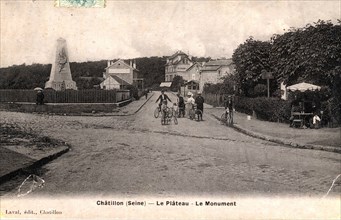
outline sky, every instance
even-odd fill
[[[334,23],[341,18],[341,0],[329,1],[122,1],[108,0],[105,8],[59,8],[54,6],[54,0],[1,0],[1,32],[0,45],[1,51],[0,66],[4,67],[16,64],[27,64],[38,63],[47,64],[53,62],[56,46],[56,40],[61,37],[67,40],[69,55],[69,60],[73,62],[94,61],[120,58],[129,59],[140,57],[161,56],[170,56],[179,49],[193,56],[200,56],[216,58],[224,57],[228,58],[232,56],[234,50],[250,36],[258,40],[269,40],[273,34],[282,34],[291,27],[303,27],[307,24],[322,20],[330,20]]]

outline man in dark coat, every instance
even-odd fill
[[[38,90],[36,100],[36,104],[39,105],[43,105],[44,101],[44,95],[42,90]]]
[[[167,105],[167,101],[168,99],[171,103],[172,102],[166,94],[164,94],[164,89],[163,91],[162,89],[161,94],[158,98],[155,103],[157,103],[160,99],[159,108],[160,110],[161,108],[161,106],[164,100],[166,101],[165,105],[166,104]]]
[[[204,99],[201,95],[201,92],[198,92],[198,96],[196,97],[195,102],[197,106],[197,108],[199,111],[200,109],[203,114],[204,107],[203,104],[204,106]],[[201,121],[202,119],[202,114],[199,114],[198,116]]]

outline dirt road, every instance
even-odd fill
[[[133,116],[90,117],[62,116],[53,116],[6,112],[1,112],[1,122],[16,123],[37,133],[66,141],[73,147],[71,151],[41,168],[40,175],[46,182],[45,187],[34,192],[31,196],[52,195],[94,194],[105,195],[109,194],[128,195],[213,195],[310,195],[323,196],[328,190],[333,180],[340,173],[340,154],[318,151],[288,148],[269,142],[253,138],[237,132],[231,128],[225,127],[209,114],[209,109],[204,110],[204,121],[198,122],[184,118],[178,119],[179,124],[161,125],[160,120],[153,117],[153,112],[156,106],[155,101],[159,94],[155,94],[138,113]],[[175,101],[175,96],[170,94],[171,99]],[[332,192],[336,196],[339,189]]]

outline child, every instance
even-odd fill
[[[173,110],[175,115],[178,116],[179,112],[179,109],[176,102],[175,104],[174,102],[173,106]]]
[[[319,128],[320,121],[321,121],[320,117],[316,114],[314,115],[312,121],[313,119],[313,128]]]

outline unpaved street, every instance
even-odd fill
[[[72,146],[72,150],[42,167],[41,176],[46,182],[45,187],[34,192],[31,196],[50,195],[95,194],[104,195],[108,194],[131,195],[215,195],[312,195],[323,196],[328,190],[333,180],[340,173],[340,154],[320,151],[289,148],[247,136],[220,124],[214,117],[209,114],[210,109],[205,109],[203,122],[198,122],[183,118],[179,119],[179,124],[161,125],[160,120],[153,117],[153,112],[156,106],[155,101],[158,96],[158,92],[146,103],[138,113],[132,116],[89,117],[71,116],[53,116],[21,113],[1,112],[1,122],[16,123],[25,128],[31,128],[33,132],[63,140]],[[175,101],[175,96],[170,94],[171,99]],[[333,191],[334,196],[339,192]]]

